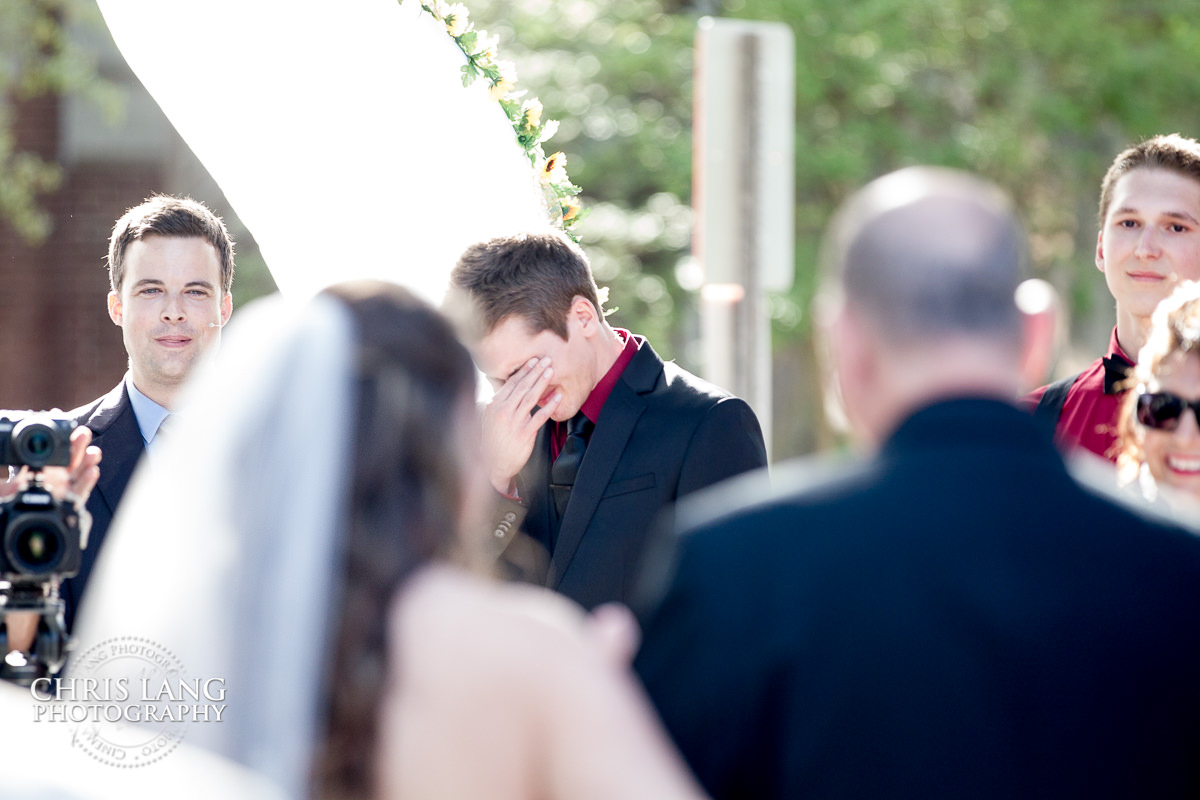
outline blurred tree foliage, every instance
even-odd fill
[[[39,197],[58,188],[62,175],[58,164],[33,150],[29,143],[19,143],[15,129],[17,105],[34,98],[75,92],[87,97],[112,116],[120,112],[121,95],[111,83],[98,78],[93,55],[72,39],[68,32],[73,24],[103,27],[97,6],[85,0],[0,0],[0,215],[28,244],[39,244],[51,231],[51,218],[39,204]]]
[[[916,162],[972,169],[997,181],[1014,195],[1031,231],[1035,273],[1048,278],[1066,294],[1077,313],[1089,313],[1097,284],[1092,264],[1098,183],[1113,156],[1130,141],[1169,130],[1200,136],[1200,108],[1192,100],[1200,86],[1200,28],[1195,5],[1184,1],[1149,4],[1124,0],[1075,0],[1053,4],[1030,0],[871,0],[850,4],[826,0],[732,0],[727,9],[738,16],[791,22],[797,38],[797,162],[798,290],[792,297],[803,308],[811,293],[813,244],[832,207],[855,187],[881,173]]]
[[[690,226],[692,46],[696,19],[703,14],[786,22],[796,35],[796,286],[771,304],[776,334],[776,456],[800,453],[828,443],[819,415],[809,313],[820,233],[836,205],[857,186],[892,169],[919,163],[965,168],[988,176],[1013,193],[1031,231],[1034,273],[1051,281],[1066,299],[1088,360],[1105,345],[1111,306],[1093,264],[1098,183],[1113,156],[1129,142],[1165,131],[1200,137],[1200,24],[1194,0],[1062,0],[732,0],[685,3],[668,0],[477,0],[470,4],[477,24],[500,36],[502,57],[515,60],[519,87],[533,92],[564,125],[546,147],[566,150],[569,170],[593,214],[579,226],[601,281],[612,286],[617,322],[647,333],[664,353],[690,362],[681,345],[694,337],[694,275],[687,258]]]
[[[546,151],[564,150],[589,215],[578,228],[601,283],[612,288],[613,321],[648,335],[663,355],[694,367],[697,359],[686,347],[697,338],[694,291],[699,281],[690,246],[692,48],[696,21],[703,14],[785,22],[796,35],[796,285],[772,302],[776,339],[775,456],[804,453],[830,442],[821,420],[809,311],[819,236],[833,209],[850,191],[879,174],[916,162],[961,167],[983,173],[1013,192],[1031,230],[1035,273],[1051,281],[1068,300],[1081,355],[1089,359],[1105,345],[1112,307],[1092,263],[1098,183],[1113,155],[1129,142],[1164,131],[1200,136],[1200,24],[1194,0],[891,0],[516,0],[466,0],[475,23],[500,38],[500,58],[516,63],[518,85],[543,101],[546,116],[563,122]],[[97,77],[90,57],[65,34],[72,24],[101,25],[95,5],[87,0],[0,0],[0,216],[33,244],[47,236],[50,224],[38,200],[59,183],[60,168],[39,153],[17,151],[12,104],[51,93],[80,92],[109,109],[120,106],[115,88]]]
[[[516,64],[518,90],[526,90],[544,102],[544,117],[561,120],[559,131],[545,146],[546,152],[565,151],[570,179],[580,187],[587,216],[576,230],[591,257],[598,282],[611,288],[612,322],[648,335],[663,357],[672,357],[689,338],[679,326],[692,299],[675,278],[676,266],[688,253],[692,215],[689,207],[691,164],[691,88],[693,17],[669,13],[660,0],[624,0],[614,3],[591,0],[474,0],[468,4],[476,24],[499,38],[499,56]]]

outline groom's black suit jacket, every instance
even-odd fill
[[[552,552],[538,562],[533,578],[589,608],[608,601],[630,601],[647,533],[657,514],[683,496],[727,478],[766,465],[766,452],[760,425],[748,404],[670,363],[664,363],[647,342],[639,337],[640,347],[622,373],[603,406],[590,438]],[[519,491],[528,509],[507,505],[504,523],[495,527],[495,537],[509,538],[524,516],[525,543],[549,552],[553,505],[547,484],[550,459],[550,425],[545,425],[539,434],[530,460],[517,478]]]
[[[87,508],[93,518],[87,549],[83,552],[81,568],[77,576],[66,581],[63,593],[66,603],[66,617],[69,630],[110,524],[132,475],[145,451],[144,442],[123,380],[116,387],[103,397],[67,413],[78,424],[87,426],[93,433],[92,443],[100,447],[102,454],[99,480],[88,501]]]
[[[681,505],[676,514],[682,535],[665,537],[663,556],[648,563],[674,570],[665,598],[648,617],[635,667],[689,764],[713,798],[1063,798],[1200,796],[1200,537],[1076,480],[1034,418],[1002,402],[964,398],[931,406],[908,418],[875,459],[833,477],[806,481],[790,465],[773,470],[773,487],[741,479]]]

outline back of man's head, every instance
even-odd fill
[[[916,167],[895,172],[873,181],[847,201],[832,221],[823,251],[824,293],[826,300],[854,308],[891,341],[907,345],[922,341],[943,341],[948,337],[978,337],[1020,345],[1020,316],[1013,296],[1023,273],[1025,246],[1022,229],[1006,197],[998,188],[970,174],[942,168]]]
[[[887,437],[900,421],[923,405],[953,396],[985,396],[1011,399],[1021,386],[1024,324],[1015,297],[1023,269],[1025,246],[1022,230],[1005,195],[994,186],[969,174],[941,168],[913,167],[881,177],[850,198],[834,217],[822,251],[823,285],[818,304],[840,396],[840,407],[857,433],[875,443]]]
[[[198,237],[212,245],[218,256],[222,291],[230,293],[234,272],[234,244],[223,220],[202,203],[191,198],[166,195],[155,195],[129,210],[115,223],[109,242],[108,266],[112,291],[120,293],[125,272],[126,254],[131,244],[147,236],[182,237]]]
[[[547,232],[498,237],[472,246],[463,253],[451,274],[447,311],[462,323],[464,314],[470,313],[473,317],[466,333],[471,340],[486,336],[503,320],[514,315],[525,319],[534,335],[548,329],[566,340],[568,312],[575,297],[582,297],[591,302],[598,312],[603,313],[598,290],[587,259],[581,248],[562,233]]]

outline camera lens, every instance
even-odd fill
[[[40,576],[56,571],[64,555],[65,532],[60,522],[50,514],[30,513],[15,519],[6,532],[5,539],[5,550],[13,570],[26,576]]]
[[[37,527],[24,532],[20,540],[15,543],[18,556],[24,563],[36,567],[43,567],[54,562],[60,549],[60,543],[55,531],[41,527]]]
[[[39,459],[47,457],[53,449],[53,438],[45,429],[40,428],[29,433],[25,443],[25,447],[30,454]]]
[[[17,463],[24,464],[34,469],[40,469],[51,464],[66,465],[69,461],[68,447],[58,444],[59,438],[53,422],[47,420],[40,414],[24,418],[14,426],[11,435],[12,450],[17,459]],[[56,449],[63,452],[56,453]]]

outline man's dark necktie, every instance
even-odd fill
[[[567,435],[559,455],[551,466],[550,477],[550,486],[554,501],[558,522],[562,519],[568,501],[594,424],[581,412],[567,422]]]
[[[1104,375],[1104,394],[1116,394],[1119,390],[1134,365],[1119,355],[1115,353],[1112,358],[1103,357]]]

